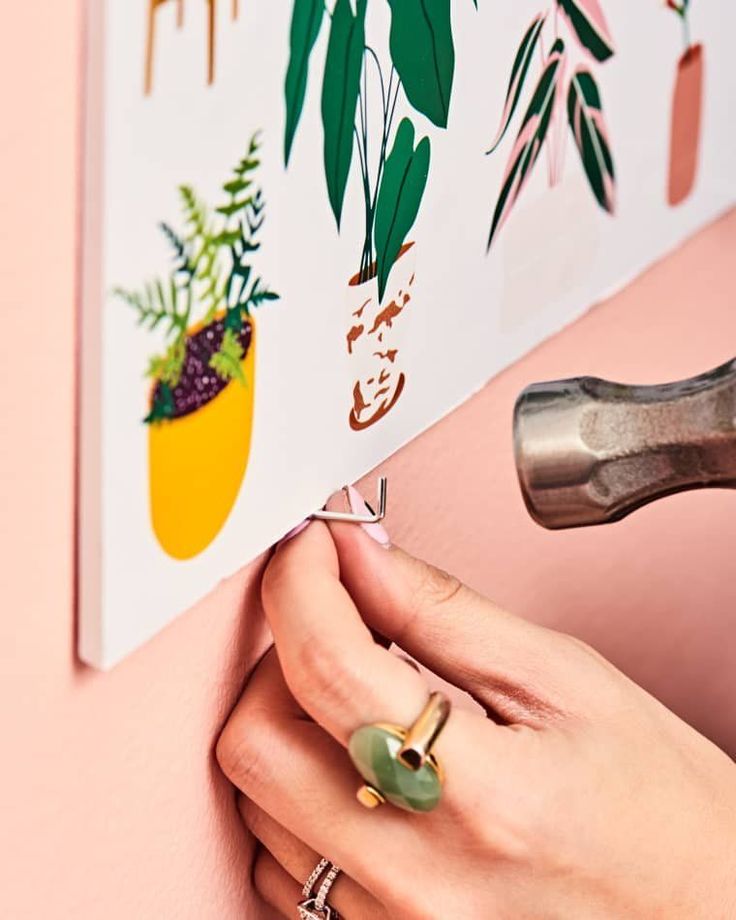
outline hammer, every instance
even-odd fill
[[[686,380],[655,386],[631,386],[588,376],[530,385],[520,394],[514,409],[514,444],[517,471],[525,503],[533,519],[550,530],[615,522],[649,502],[684,490],[713,487],[736,488],[736,358],[713,370]]]

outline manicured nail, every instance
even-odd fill
[[[385,548],[390,548],[390,538],[385,528],[379,523],[364,523],[360,525],[365,532],[373,539]],[[373,513],[372,511],[360,494],[353,486],[349,486],[347,490],[350,507],[351,511],[355,514],[360,514]]]
[[[308,518],[301,522],[281,538],[277,545],[277,546],[281,546],[296,536],[307,528],[312,520]]]

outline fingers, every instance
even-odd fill
[[[249,799],[313,851],[335,862],[364,889],[385,902],[383,865],[395,866],[400,877],[393,887],[411,886],[412,865],[430,865],[437,859],[434,840],[463,835],[469,816],[488,812],[488,826],[501,826],[520,777],[528,777],[532,786],[536,784],[524,733],[498,728],[480,716],[454,712],[436,748],[447,774],[441,806],[430,814],[414,815],[384,804],[378,813],[364,809],[354,795],[362,782],[344,749],[320,727],[305,717],[302,709],[290,696],[273,649],[259,665],[217,743],[217,758],[226,775]],[[402,662],[383,652],[410,676],[418,676]],[[493,782],[489,781],[489,764],[493,764]],[[370,713],[362,721],[375,721]]]
[[[240,796],[239,807],[246,826],[286,873],[302,886],[322,857],[306,845],[247,798]],[[341,873],[331,891],[328,901],[342,916],[351,917],[381,918],[385,913],[379,902],[347,875]],[[292,911],[296,903],[292,901]]]
[[[326,525],[316,522],[277,550],[263,575],[262,601],[273,632],[286,683],[300,705],[344,747],[356,729],[368,723],[382,722],[410,726],[426,704],[429,692],[423,677],[386,649],[376,644],[340,579],[336,549]],[[446,764],[448,774],[457,777],[446,786],[445,797],[451,801],[455,795],[454,782],[476,769],[477,760],[466,752],[471,738],[476,746],[481,732],[485,751],[498,767],[500,787],[502,773],[513,771],[515,756],[510,749],[520,738],[502,737],[502,729],[487,723],[483,716],[455,709],[436,745],[436,753]]]
[[[282,918],[293,918],[297,912],[297,905],[303,900],[302,885],[291,877],[271,854],[262,849],[256,857],[253,873],[254,886],[262,899],[276,910]],[[384,920],[388,915],[375,901],[367,910],[360,901],[353,901],[342,887],[348,880],[341,876],[335,882],[328,902],[338,914],[350,920]]]
[[[233,784],[259,807],[311,849],[339,865],[366,889],[372,890],[376,880],[376,864],[371,855],[377,848],[389,859],[400,862],[402,855],[410,852],[413,836],[412,817],[392,808],[382,809],[381,820],[358,804],[355,794],[361,782],[344,749],[317,725],[305,719],[301,709],[290,697],[276,655],[272,650],[259,665],[221,735],[217,747],[217,757],[223,771]]]
[[[330,524],[337,552],[341,579],[368,626],[385,635],[434,672],[468,692],[507,721],[535,724],[578,708],[583,701],[585,684],[571,661],[577,650],[567,638],[507,613],[453,577],[395,548],[388,551],[359,527],[348,524]]]
[[[274,908],[278,913],[279,917],[292,918],[297,915],[297,906],[303,899],[300,885],[282,868],[272,855],[264,850],[260,850],[257,855],[253,867],[253,883],[257,892],[264,902]]]
[[[333,541],[325,525],[316,521],[299,535],[278,549],[265,571],[262,586],[262,599],[274,636],[285,678],[290,690],[308,713],[345,747],[354,729],[367,722],[384,721],[409,725],[425,705],[428,693],[423,678],[375,642],[339,578],[338,559]]]

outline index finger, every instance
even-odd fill
[[[287,685],[305,711],[345,747],[354,731],[363,725],[382,722],[408,727],[413,723],[427,702],[429,690],[422,676],[384,648],[376,644],[346,589],[341,583],[337,553],[330,532],[322,522],[313,522],[307,529],[277,549],[264,574],[262,586],[263,605],[273,631],[277,652]],[[530,770],[526,732],[497,725],[482,715],[456,707],[433,749],[446,768],[445,801],[455,808],[481,805],[500,811],[509,785]],[[489,789],[489,764],[493,764],[493,784]]]
[[[262,600],[274,637],[278,655],[290,690],[309,715],[345,746],[355,728],[369,721],[385,721],[409,725],[426,702],[427,688],[421,676],[375,642],[346,589],[340,582],[338,556],[331,536],[324,523],[314,522],[298,536],[278,547],[263,576]]]

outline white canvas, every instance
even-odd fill
[[[551,2],[528,0],[452,0],[455,63],[447,128],[437,126],[399,94],[391,143],[402,117],[410,116],[417,144],[426,135],[432,145],[426,188],[406,241],[414,244],[394,265],[380,305],[374,279],[360,337],[347,341],[364,301],[347,283],[359,268],[364,225],[358,156],[353,150],[339,233],[327,196],[320,97],[331,20],[325,17],[311,56],[305,99],[288,166],[284,167],[284,79],[287,72],[292,1],[240,0],[237,20],[229,0],[216,2],[214,75],[208,84],[207,44],[209,0],[184,0],[184,25],[177,27],[177,0],[161,0],[155,11],[156,35],[151,92],[144,92],[149,0],[92,0],[88,3],[84,209],[84,276],[81,334],[80,655],[94,666],[109,667],[139,646],[226,576],[269,546],[344,483],[353,481],[475,392],[493,375],[629,279],[734,201],[736,79],[730,38],[736,31],[736,9],[731,3],[691,1],[688,21],[694,41],[703,42],[705,77],[697,170],[692,187],[678,205],[669,204],[667,191],[673,84],[682,46],[679,17],[656,1],[575,0],[594,20],[602,8],[616,52],[601,64],[569,39],[570,27]],[[248,382],[254,401],[250,450],[243,482],[219,533],[190,559],[173,559],[153,533],[149,492],[150,383],[144,379],[150,357],[165,347],[161,325],[154,333],[136,324],[135,311],[112,293],[117,286],[139,291],[148,279],[169,276],[173,256],[158,223],[182,228],[178,185],[188,184],[213,205],[256,130],[261,140],[254,185],[264,188],[265,218],[254,270],[279,297],[255,310],[257,346]],[[499,124],[514,56],[534,16],[547,10],[544,53],[549,54],[556,28],[566,38],[568,75],[582,62],[596,76],[615,165],[615,213],[609,214],[596,201],[562,109],[566,151],[551,188],[546,148],[487,253],[488,233],[511,151],[542,66],[538,46],[512,122],[497,150],[486,156]],[[373,352],[396,348],[405,383],[397,399],[375,424],[357,430],[349,424],[356,380],[369,378]],[[365,36],[389,74],[392,6],[385,0],[369,0]],[[378,348],[367,347],[369,327],[390,300],[402,308]],[[375,119],[376,75],[369,69],[369,133],[373,155],[381,129]],[[240,385],[233,379],[213,402]],[[183,511],[191,494],[181,489]]]

